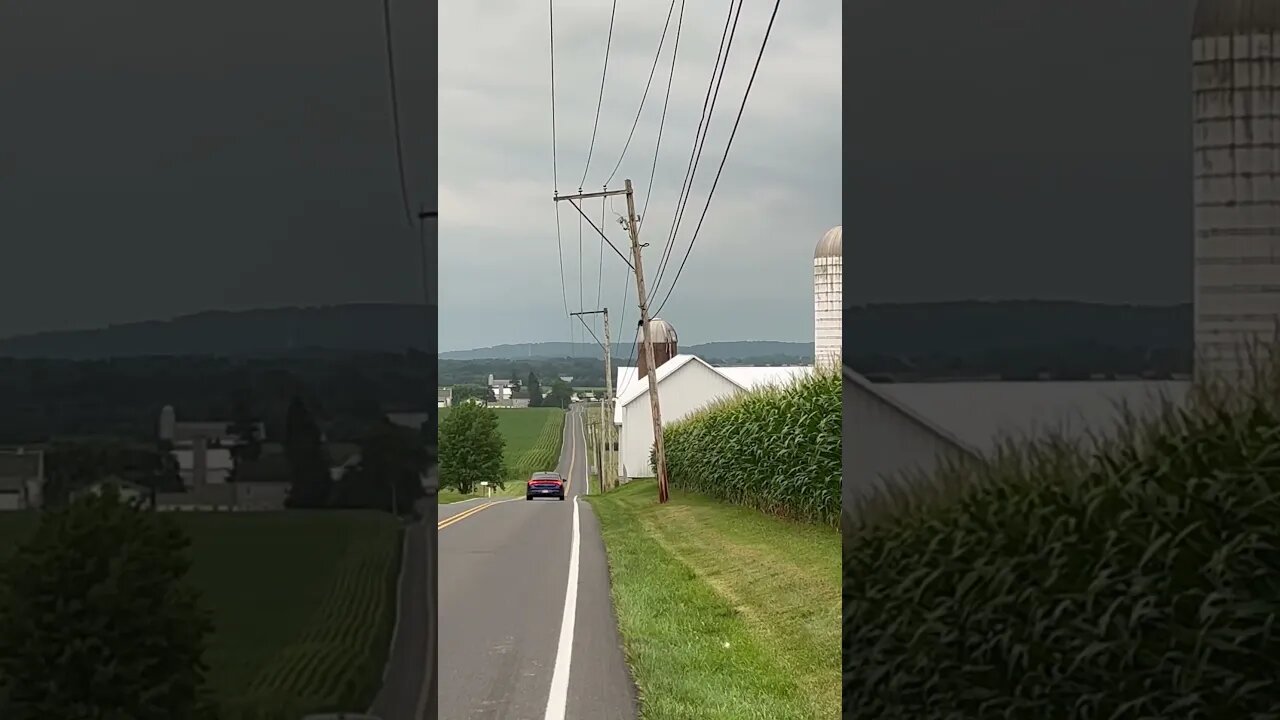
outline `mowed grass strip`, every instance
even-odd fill
[[[792,522],[674,488],[667,505],[657,505],[654,481],[636,481],[606,495],[589,498],[601,522],[609,561],[613,598],[628,659],[641,696],[641,714],[644,720],[806,720],[840,716],[840,667],[841,574],[839,532],[827,526]]]
[[[273,707],[304,713],[327,709],[336,692],[361,696],[356,710],[366,707],[377,687],[368,688],[369,666],[382,672],[397,601],[393,592],[398,572],[399,524],[391,515],[370,512],[320,511],[254,513],[175,513],[171,515],[192,540],[190,581],[200,590],[204,606],[212,612],[215,629],[206,654],[209,693],[235,717],[257,717],[253,711]],[[34,513],[0,513],[0,556],[6,554],[33,531],[39,516]],[[298,669],[318,660],[313,683],[297,682],[268,693],[255,680],[295,661]],[[356,669],[335,669],[345,677],[335,678],[329,657],[347,657]]]

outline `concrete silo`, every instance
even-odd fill
[[[1195,10],[1192,37],[1194,224],[1194,331],[1197,375],[1208,373],[1229,381],[1248,369],[1250,346],[1273,341],[1280,310],[1280,91],[1280,0],[1199,0]]]
[[[661,318],[654,317],[649,320],[650,339],[653,345],[655,368],[672,359],[678,352],[678,337],[674,327]],[[643,328],[638,328],[636,341],[637,371],[639,378],[644,378],[649,372],[646,353],[643,348]]]
[[[171,442],[175,439],[176,418],[176,414],[172,405],[167,405],[162,408],[159,420],[159,427],[158,434],[160,440]]]
[[[816,247],[814,257],[814,328],[815,366],[839,365],[841,358],[842,330],[842,226],[836,226],[825,233]]]

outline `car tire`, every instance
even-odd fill
[[[560,494],[558,499],[561,501],[563,501],[565,500],[565,496],[564,494]]]
[[[527,494],[526,498],[526,501],[530,501],[532,500],[532,496],[528,496]]]

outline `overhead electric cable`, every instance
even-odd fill
[[[598,101],[589,148],[582,178],[579,184],[579,190],[585,182],[589,169],[597,133],[607,73],[614,22],[616,16],[617,0],[613,0],[610,19],[601,80]]]
[[[385,41],[389,79],[391,108],[400,191],[406,219],[411,227],[415,223],[410,203],[405,166],[398,97],[393,46],[392,27],[390,12],[390,0],[383,0],[383,6]]]
[[[780,0],[775,0],[775,6],[773,10],[756,60],[722,158],[697,225],[689,245],[666,295],[654,315],[660,313],[672,293],[690,255],[706,216],[710,203],[723,170],[734,138],[742,117],[750,92],[758,71],[780,4]]]

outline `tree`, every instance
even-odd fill
[[[411,512],[416,501],[425,495],[421,477],[427,468],[428,454],[420,432],[385,420],[370,431],[361,442],[360,462],[353,472],[349,472],[335,487],[335,501],[342,506],[378,509],[401,515]]]
[[[44,514],[33,537],[15,552],[3,569],[5,591],[0,619],[0,716],[8,720],[41,720],[61,718],[152,720],[188,720],[199,716],[206,667],[202,659],[213,624],[186,578],[191,565],[186,552],[190,542],[169,516],[135,508],[109,488],[101,494],[88,493],[62,509]]]
[[[572,399],[573,389],[564,381],[558,378],[552,382],[550,391],[544,399],[543,406],[552,406],[567,409]]]
[[[452,397],[454,406],[464,404],[467,399],[475,399],[483,401],[490,396],[488,387],[472,384],[462,384],[452,386],[453,393]]]
[[[331,486],[328,464],[320,429],[300,397],[295,396],[290,404],[286,421],[285,451],[291,468],[291,484],[287,501],[288,507],[301,508],[323,507],[328,504]]]
[[[502,486],[504,467],[503,456],[504,440],[498,430],[496,413],[493,409],[470,403],[465,403],[456,407],[441,421],[439,431],[440,487],[452,487],[464,494],[470,493],[482,482],[490,482]]]
[[[247,462],[255,461],[261,456],[262,440],[260,433],[260,426],[246,397],[238,397],[233,405],[232,420],[226,431],[237,440],[238,444],[231,449],[234,466],[233,471],[233,479],[240,479],[242,466]]]
[[[534,372],[530,370],[526,384],[529,395],[529,407],[538,407],[542,405],[542,396],[540,383]]]

